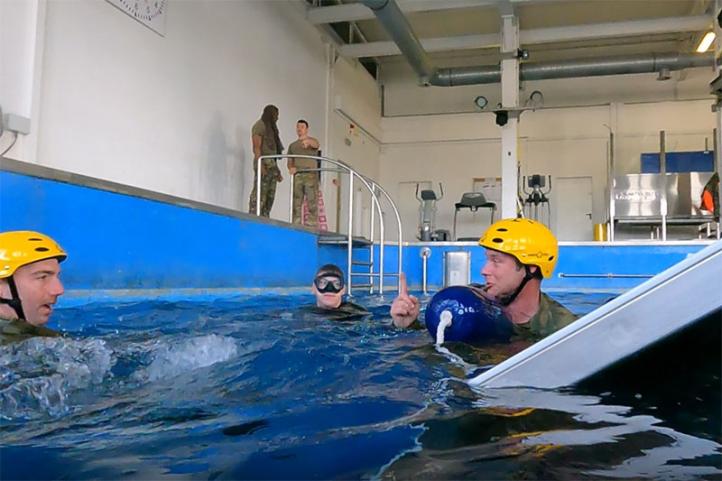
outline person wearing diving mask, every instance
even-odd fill
[[[486,262],[481,272],[485,280],[485,285],[474,284],[470,285],[478,295],[492,300],[500,305],[503,313],[513,326],[514,336],[536,341],[575,321],[576,316],[552,298],[541,292],[541,279],[551,277],[558,259],[558,243],[552,232],[541,223],[533,220],[513,218],[501,220],[491,225],[480,239],[478,244],[486,248]],[[396,327],[408,327],[418,317],[420,309],[418,299],[408,294],[404,283],[402,293],[394,301],[391,308],[391,314]]]
[[[316,306],[312,309],[314,313],[322,314],[331,319],[336,320],[345,320],[368,315],[370,313],[364,308],[356,304],[342,300],[346,290],[343,273],[338,266],[331,264],[326,264],[317,270],[312,286],[312,291],[316,298]]]

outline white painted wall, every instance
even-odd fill
[[[453,224],[454,204],[459,201],[463,192],[472,191],[473,177],[496,177],[501,175],[500,158],[500,143],[496,141],[439,141],[415,144],[388,145],[383,147],[381,164],[382,168],[381,177],[382,183],[387,186],[404,210],[411,211],[414,207],[418,213],[419,203],[415,197],[398,198],[399,183],[417,180],[431,180],[434,190],[438,191],[438,182],[443,184],[445,195],[437,204],[436,229],[452,230]],[[467,211],[459,214],[458,237],[474,236],[475,222],[484,222],[488,225],[488,213],[484,211],[474,215]],[[402,219],[404,223],[404,239],[416,240],[418,225],[418,214],[412,218]],[[408,208],[402,205],[413,205]]]
[[[452,230],[454,204],[460,200],[462,192],[471,191],[474,177],[495,177],[501,175],[500,154],[501,150],[497,128],[491,115],[486,114],[462,114],[458,115],[423,116],[399,118],[383,118],[384,144],[381,151],[380,174],[381,183],[387,187],[404,212],[418,211],[418,202],[414,196],[399,197],[399,182],[430,180],[436,191],[439,181],[444,185],[445,196],[437,205],[436,228]],[[486,213],[473,214],[459,214],[459,237],[474,235],[474,219],[481,219],[488,224]],[[418,219],[417,215],[411,218],[404,218],[404,239],[416,240]],[[387,229],[392,226],[387,221]]]
[[[667,130],[667,151],[704,150],[704,137],[709,138],[710,149],[715,119],[708,100],[633,104],[615,104],[606,106],[550,109],[524,112],[519,125],[520,138],[519,151],[522,175],[546,174],[558,177],[591,176],[593,181],[593,223],[606,221],[607,198],[606,188],[609,130],[614,128],[617,147],[615,151],[618,173],[639,172],[640,153],[659,151],[659,130]],[[395,192],[400,182],[422,179],[445,184],[446,196],[439,204],[437,227],[451,229],[455,204],[472,185],[472,177],[500,176],[500,136],[492,113],[478,113],[386,118],[382,120],[384,136],[381,158],[381,182]],[[472,215],[459,213],[459,236],[480,235],[488,224],[486,213]],[[416,217],[405,219],[404,236],[409,239],[416,238]],[[395,199],[407,210],[419,204],[414,197]],[[554,201],[553,190],[550,197]]]
[[[38,14],[38,0],[8,0],[0,3],[0,102],[5,112],[28,117],[31,113],[34,50],[37,44],[36,39],[36,21]]]
[[[45,2],[41,0],[7,0],[0,3],[0,106],[5,114],[11,114],[28,119],[36,119],[31,124],[30,134],[19,136],[14,145],[14,152],[25,157],[29,156],[34,157],[37,147],[38,128],[37,119],[39,108],[39,100],[34,93],[39,91],[42,68],[42,61],[44,41],[44,34]],[[0,152],[5,151],[11,144],[13,136],[7,132],[0,141]]]
[[[333,92],[329,114],[330,145],[328,155],[348,164],[362,174],[374,179],[379,178],[379,165],[381,129],[381,104],[377,83],[358,62],[337,58],[333,65]],[[331,212],[329,228],[341,232],[348,232],[348,175],[328,175],[324,192],[327,200],[326,204]],[[354,190],[356,191],[354,233],[368,235],[370,225],[369,211],[371,204],[367,189],[357,182]],[[329,180],[334,178],[338,179],[335,185]]]
[[[618,105],[617,112],[613,114],[617,127],[617,137],[615,141],[615,172],[619,174],[639,173],[639,154],[650,152],[660,152],[660,138],[659,131],[664,130],[666,134],[666,152],[705,150],[705,138],[709,149],[713,148],[713,130],[715,126],[714,115],[711,111],[712,98],[703,100],[684,102],[665,102]]]
[[[639,172],[640,153],[659,151],[659,130],[666,130],[666,151],[701,150],[712,147],[712,134],[715,121],[710,109],[709,82],[713,76],[712,68],[696,68],[672,73],[672,79],[658,82],[655,74],[547,80],[521,83],[520,102],[523,106],[533,90],[543,91],[545,109],[524,112],[519,125],[519,159],[522,175],[547,174],[557,177],[591,177],[593,184],[593,223],[604,222],[608,216],[607,170],[610,131],[615,133],[615,173],[620,174]],[[445,183],[447,195],[439,204],[437,227],[451,229],[455,202],[471,187],[472,177],[500,175],[500,130],[494,123],[494,115],[490,113],[501,100],[501,84],[454,87],[421,87],[404,59],[399,58],[383,62],[380,81],[384,90],[384,145],[382,153],[382,181],[393,189],[401,182],[422,179]],[[473,216],[460,214],[458,236],[479,235],[489,223],[484,213]],[[480,57],[460,56],[446,61],[449,67],[490,64],[499,60]],[[419,204],[411,195],[397,199],[407,213],[415,209]],[[479,95],[486,96],[490,104],[484,112],[476,111],[472,100]],[[416,237],[417,218],[406,219],[405,237]]]
[[[273,103],[280,108],[279,131],[286,147],[295,139],[295,123],[300,117],[308,120],[325,153],[333,152],[339,129],[326,128],[335,95],[342,95],[347,108],[378,135],[378,105],[376,89],[358,87],[369,83],[370,75],[353,64],[342,72],[328,70],[327,49],[318,31],[305,20],[301,2],[251,0],[222,2],[213,0],[168,2],[165,37],[161,37],[103,0],[10,0],[14,19],[26,26],[12,38],[27,37],[16,49],[3,45],[3,72],[20,68],[27,70],[27,52],[35,49],[37,65],[32,72],[11,78],[12,85],[25,87],[32,77],[41,79],[32,94],[23,93],[20,108],[27,112],[27,103],[40,106],[32,119],[38,150],[23,148],[22,141],[9,153],[9,157],[230,208],[247,210],[252,178],[250,129],[266,104]],[[272,217],[287,220],[290,186],[285,161],[280,162],[285,181],[279,185]],[[8,99],[4,74],[0,102]],[[27,6],[34,2],[45,16],[36,14]],[[43,35],[39,45],[33,40],[36,29]],[[366,160],[375,169],[378,157]]]
[[[37,162],[72,171],[236,209],[246,209],[252,181],[250,128],[266,103],[275,103],[281,111],[279,127],[285,145],[294,140],[295,119],[304,115],[313,124],[322,124],[324,99],[324,53],[318,35],[304,23],[296,9],[288,2],[170,2],[164,39],[105,2],[78,0],[48,2],[45,64],[40,121],[41,139]],[[288,195],[286,185],[280,185],[273,216],[285,215]],[[300,82],[310,88],[298,91]]]
[[[446,196],[439,206],[438,227],[452,229],[453,205],[464,191],[471,190],[472,178],[499,176],[499,130],[491,113],[437,114],[467,109],[473,94],[485,93],[493,104],[498,85],[444,89],[423,89],[385,64],[381,69],[385,85],[385,113],[396,117],[381,117],[379,86],[357,62],[331,58],[317,30],[305,21],[300,2],[251,0],[227,2],[208,0],[169,3],[165,37],[161,37],[101,0],[6,0],[0,3],[0,68],[0,103],[30,114],[34,131],[19,141],[9,157],[245,211],[252,180],[250,128],[266,103],[275,103],[281,109],[280,130],[285,145],[293,141],[295,120],[306,117],[325,154],[343,160],[379,181],[397,198],[398,183],[422,179],[444,183]],[[520,154],[522,174],[548,173],[554,176],[593,176],[595,223],[605,219],[607,143],[609,128],[616,133],[615,157],[619,173],[637,172],[640,153],[658,150],[658,130],[667,129],[667,150],[701,150],[715,123],[707,100],[688,100],[706,96],[707,69],[691,69],[664,83],[642,76],[544,81],[546,105],[577,103],[606,105],[571,108],[550,108],[524,114],[520,125]],[[478,234],[488,222],[485,213],[465,215],[460,222],[459,236]],[[330,228],[336,228],[336,188],[327,175],[324,184]],[[279,186],[273,218],[288,218],[288,180]],[[407,240],[415,237],[417,216],[405,220]],[[417,199],[403,198],[404,211],[416,211]],[[368,196],[358,202],[360,213],[368,214]],[[525,92],[538,87],[529,82],[522,86]],[[369,225],[360,223],[357,228],[366,233]],[[397,116],[431,112],[435,115]]]

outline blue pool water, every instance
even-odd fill
[[[477,349],[457,343],[446,346],[464,362],[434,350],[426,330],[396,330],[389,326],[388,298],[363,297],[357,301],[372,308],[372,318],[356,322],[329,322],[296,308],[313,300],[308,295],[262,295],[203,301],[98,303],[57,310],[57,326],[72,335],[66,339],[33,339],[17,345],[0,347],[0,479],[516,479],[720,479],[722,472],[719,327],[722,315],[717,313],[664,348],[664,355],[650,351],[573,389],[552,391],[525,389],[472,390],[462,380],[504,356],[504,346]],[[554,296],[581,315],[611,297],[601,294],[561,293]]]

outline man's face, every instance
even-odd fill
[[[485,279],[487,293],[497,298],[509,296],[518,288],[526,274],[525,269],[517,263],[516,259],[511,255],[489,249],[486,249],[486,262],[481,272]]]
[[[301,138],[306,137],[308,132],[308,128],[306,124],[301,122],[300,122],[296,124],[296,132],[298,137]]]
[[[339,281],[338,277],[332,276],[324,276],[322,275],[317,278],[312,286],[312,291],[316,298],[317,307],[324,309],[336,309],[341,305],[343,296],[346,290],[344,285],[338,292],[325,291],[327,292],[321,292],[317,286],[317,282],[321,284],[332,283],[338,283]]]
[[[60,279],[60,266],[56,258],[40,261],[18,268],[13,275],[25,315],[26,320],[29,324],[40,326],[47,323],[53,311],[53,306],[56,302],[58,297],[64,293],[64,289]],[[3,297],[10,298],[9,286],[3,283]]]

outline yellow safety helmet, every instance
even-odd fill
[[[67,255],[65,251],[50,237],[40,233],[32,231],[11,231],[0,233],[0,279],[8,278],[13,275],[18,268],[39,261],[55,258],[60,262],[66,259]]]
[[[556,237],[544,224],[530,219],[520,218],[500,220],[490,226],[479,241],[479,245],[511,255],[524,265],[533,265],[539,268],[544,278],[551,277],[558,258],[558,243]]]

